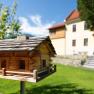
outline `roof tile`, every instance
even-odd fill
[[[66,19],[66,21],[68,21],[76,19],[80,17],[80,14],[78,10],[73,10],[70,14]]]

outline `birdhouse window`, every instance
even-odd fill
[[[25,70],[25,60],[19,60],[19,69],[24,70]]]
[[[46,67],[46,60],[42,60],[42,66],[45,67]]]
[[[2,60],[1,63],[1,68],[6,68],[6,60]]]

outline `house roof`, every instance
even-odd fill
[[[74,20],[80,18],[80,14],[78,10],[73,10],[66,19],[66,21],[69,21]]]
[[[65,24],[63,23],[59,23],[57,24],[56,24],[49,28],[49,30],[56,29],[61,27],[65,27]]]
[[[30,38],[26,40],[24,40],[20,41],[22,40],[12,39],[0,40],[0,51],[22,51],[27,50],[28,51],[32,51],[43,42],[47,40],[48,42],[49,40],[49,44],[51,47],[53,52],[55,53],[54,47],[52,45],[49,37],[45,36],[47,37],[30,37]]]
[[[80,18],[80,14],[78,10],[73,10],[68,16],[66,19],[66,23],[68,21],[74,20]],[[59,23],[57,24],[56,24],[49,28],[49,30],[51,30],[56,29],[61,27],[65,27],[65,23]]]

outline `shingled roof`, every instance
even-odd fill
[[[53,52],[55,53],[55,51],[52,45],[49,37],[47,36],[45,37],[31,37],[28,39],[24,40],[10,39],[4,40],[0,40],[0,51],[22,51],[27,50],[28,51],[32,51],[39,45],[43,42],[45,41],[49,41],[49,45],[51,46]]]

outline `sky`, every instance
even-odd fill
[[[77,6],[76,1],[77,0],[16,0],[18,5],[17,10],[17,16],[21,23],[21,32],[27,33],[30,34],[37,36],[44,35],[48,35],[49,33],[48,34],[48,29],[46,29],[50,27],[54,24],[63,22],[65,18],[69,15],[72,10],[76,9]],[[2,3],[11,7],[12,4],[14,0],[0,0],[1,3],[2,1]]]

